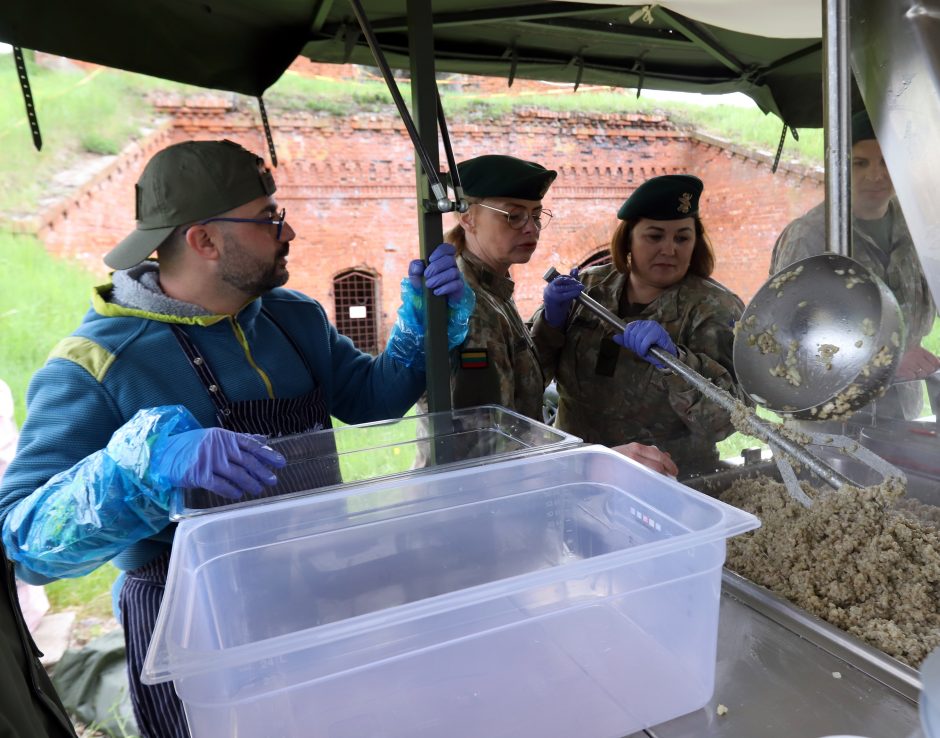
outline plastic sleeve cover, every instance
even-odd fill
[[[408,278],[403,278],[401,284],[402,303],[398,310],[396,321],[391,331],[385,352],[407,367],[423,368],[425,363],[424,332],[424,301],[423,292],[412,285]],[[465,285],[461,298],[453,305],[448,304],[448,349],[452,350],[461,344],[466,338],[469,328],[469,320],[475,306],[475,296],[471,288]]]
[[[156,534],[169,524],[169,500],[174,488],[153,480],[150,469],[151,455],[163,440],[173,435],[202,427],[185,407],[177,405],[140,410],[114,433],[105,449],[95,452],[59,474],[15,505],[4,521],[2,536],[7,556],[16,564],[49,579],[84,576],[134,543]]]

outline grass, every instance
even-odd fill
[[[146,95],[157,89],[185,89],[179,85],[114,70],[96,70],[91,72],[45,69],[28,63],[28,71],[43,140],[43,149],[36,152],[31,139],[18,79],[12,64],[0,64],[0,146],[3,152],[0,164],[0,212],[29,212],[35,210],[54,178],[88,155],[109,155],[117,153],[152,123],[153,111]]]
[[[112,616],[111,586],[120,572],[109,563],[82,577],[58,580],[44,586],[52,611],[76,610],[78,620],[91,617],[105,619]]]
[[[42,365],[53,346],[76,327],[89,306],[90,290],[96,279],[90,273],[73,264],[55,259],[49,255],[35,237],[9,234],[0,230],[0,346],[0,377],[10,385],[14,398],[17,425],[21,425],[25,417],[25,393],[30,377]]]
[[[445,110],[458,116],[501,117],[520,109],[544,109],[561,112],[577,112],[603,114],[660,114],[681,128],[702,131],[740,146],[760,150],[771,154],[775,153],[782,130],[782,123],[776,116],[763,114],[757,107],[745,108],[728,105],[707,106],[689,102],[665,102],[650,98],[636,98],[632,90],[609,90],[611,91],[564,92],[554,95],[536,93],[500,96],[443,95]],[[784,161],[794,159],[806,165],[821,164],[823,152],[823,129],[808,129],[799,133],[800,139],[796,142],[789,133],[781,156]]]
[[[637,98],[633,90],[586,88],[575,93],[572,86],[559,86],[555,95],[551,91],[498,93],[485,95],[454,91],[442,86],[442,102],[449,119],[502,118],[520,110],[533,109],[601,114],[621,114],[640,113],[664,115],[681,127],[699,129],[739,145],[775,153],[783,125],[776,116],[763,114],[756,106],[749,108],[727,105],[708,106],[689,102],[665,102],[647,97]],[[272,109],[311,110],[340,114],[368,111],[387,111],[393,100],[383,81],[370,80],[346,81],[304,76],[288,70],[264,97]],[[823,156],[823,129],[808,129],[799,132],[800,140],[796,141],[788,134],[783,153],[783,159],[795,159],[806,164],[820,164]],[[410,84],[401,80],[398,85],[403,98],[410,105]]]

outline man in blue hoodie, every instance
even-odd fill
[[[330,324],[320,303],[282,286],[288,281],[287,259],[294,233],[276,199],[274,179],[260,158],[231,141],[198,141],[172,145],[152,157],[136,186],[137,229],[106,255],[105,262],[115,270],[111,283],[95,290],[91,308],[80,327],[57,345],[28,388],[28,411],[17,453],[0,486],[2,541],[19,577],[34,584],[87,573],[111,558],[127,574],[120,597],[134,710],[143,738],[188,737],[183,709],[170,684],[143,686],[138,679],[161,601],[174,529],[167,514],[172,493],[196,487],[232,499],[260,494],[274,483],[285,458],[266,445],[266,437],[329,428],[331,415],[353,424],[403,415],[425,388],[422,283],[449,302],[448,340],[453,347],[464,338],[474,298],[457,270],[452,247],[443,243],[431,256],[427,267],[415,260],[402,284],[403,305],[384,352],[375,357],[358,350]]]

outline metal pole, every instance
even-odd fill
[[[849,137],[851,111],[849,49],[848,0],[823,0],[823,20],[825,47],[824,85],[825,89],[824,119],[826,208],[826,246],[828,250],[844,256],[851,256],[851,149]]]
[[[439,148],[437,143],[438,99],[435,75],[431,0],[407,0],[412,89],[412,110],[418,133],[430,160],[429,165],[435,173],[439,172]],[[444,298],[436,297],[426,290],[425,295],[427,395],[429,412],[448,411],[452,406],[450,392],[450,370],[447,340],[447,304]],[[432,195],[429,180],[422,169],[420,157],[416,154],[416,172],[419,238],[421,258],[426,261],[431,252],[443,241],[442,213],[425,208],[425,201],[438,199]]]

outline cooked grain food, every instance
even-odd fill
[[[861,490],[820,491],[804,483],[804,489],[815,500],[812,508],[804,508],[788,495],[783,485],[766,477],[738,480],[720,496],[723,501],[756,514],[763,521],[760,530],[728,540],[728,567],[757,583],[766,586],[802,608],[869,643],[897,659],[916,667],[940,642],[940,538],[935,517],[910,500],[903,500],[904,485],[896,480]]]

